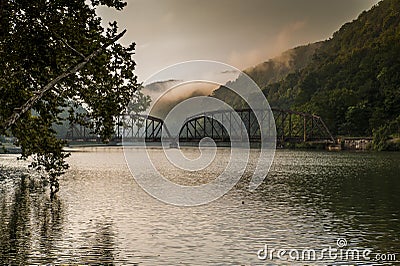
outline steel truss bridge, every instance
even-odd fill
[[[208,112],[187,118],[179,132],[179,136],[173,136],[162,119],[148,115],[136,115],[123,114],[116,118],[117,125],[115,129],[115,134],[110,141],[116,143],[123,142],[161,142],[161,138],[163,137],[172,141],[187,142],[198,142],[207,136],[217,142],[221,142],[240,141],[246,138],[251,142],[261,142],[260,126],[258,122],[256,114],[258,112],[250,109],[240,109],[242,110],[220,111]],[[285,110],[276,108],[271,108],[274,118],[270,117],[270,112],[261,111],[257,114],[261,119],[261,123],[265,123],[267,127],[271,125],[271,118],[275,120],[277,144],[309,142],[335,143],[335,140],[322,118],[316,115],[289,110]],[[100,138],[92,133],[90,129],[78,124],[73,124],[70,128],[65,139],[69,142],[101,142]],[[273,136],[274,131],[267,128],[267,138],[270,131]]]

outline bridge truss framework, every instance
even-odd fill
[[[276,140],[278,144],[288,143],[313,142],[327,142],[334,143],[335,140],[322,118],[316,115],[290,110],[271,108],[273,115],[271,118],[270,112],[261,111],[256,115],[258,111],[254,111],[250,109],[245,109],[230,111],[218,111],[200,114],[193,117],[187,118],[179,133],[179,142],[197,142],[206,137],[212,138],[216,142],[242,141],[247,136],[250,142],[261,142],[260,125],[258,122],[257,117],[261,118],[261,124],[267,133],[266,137],[272,136],[274,132],[270,127],[275,124],[276,130]],[[115,131],[115,135],[111,141],[116,142],[121,142],[123,138],[127,142],[137,142],[141,141],[152,142],[160,142],[162,137],[173,140],[178,141],[178,136],[172,136],[162,119],[150,115],[124,114],[116,118],[117,125]],[[72,125],[66,137],[66,141],[85,142],[98,142],[101,140],[87,128],[80,125]],[[270,123],[273,118],[275,123]],[[233,115],[234,112],[239,115]],[[241,121],[237,120],[239,116]]]

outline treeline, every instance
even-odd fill
[[[320,115],[335,135],[358,136],[375,136],[374,145],[376,149],[388,149],[388,137],[399,137],[400,131],[400,0],[384,0],[368,11],[363,13],[355,20],[342,26],[340,30],[334,33],[333,37],[323,42],[296,48],[283,54],[283,58],[274,59],[245,71],[248,75],[252,77],[264,92],[271,106],[295,109]],[[245,104],[236,97],[232,97],[225,87],[215,91],[214,96],[226,100],[238,107]],[[240,77],[234,82],[240,82]]]

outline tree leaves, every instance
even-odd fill
[[[291,56],[287,64],[295,66],[286,70],[282,78],[282,71],[275,66],[280,64],[272,60],[259,65],[247,72],[263,90],[271,106],[282,108],[289,108],[317,114],[323,118],[332,133],[358,136],[363,135],[372,136],[373,132],[396,119],[400,114],[400,0],[384,0],[367,12],[363,12],[358,19],[344,25],[332,37],[326,41],[296,48],[283,53]],[[218,98],[225,99],[230,103],[240,103],[237,97],[231,95],[222,88],[213,93]],[[389,134],[400,134],[398,130],[391,129]],[[240,85],[240,78],[234,82]]]
[[[35,159],[33,166],[47,172],[53,193],[58,190],[58,177],[68,168],[65,159],[68,155],[62,152],[63,141],[56,139],[53,125],[61,123],[63,119],[60,115],[63,110],[84,105],[91,111],[86,113],[90,120],[94,131],[106,139],[111,136],[115,124],[114,117],[122,112],[136,94],[139,87],[134,71],[136,63],[133,59],[134,43],[126,47],[114,42],[119,33],[118,25],[112,22],[107,29],[102,27],[100,18],[96,16],[95,8],[101,4],[120,10],[127,4],[123,1],[115,0],[86,1],[44,0],[1,0],[0,5],[0,113],[0,125],[30,99],[39,93],[47,84],[85,61],[88,56],[98,51],[82,69],[77,69],[77,73],[65,76],[47,90],[28,107],[34,110],[35,116],[29,112],[22,114],[17,122],[12,125],[9,132],[3,127],[0,134],[10,133],[17,138],[17,144],[21,146],[23,159],[33,155]],[[73,114],[70,118],[75,119]]]

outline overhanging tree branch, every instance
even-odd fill
[[[89,62],[98,55],[109,46],[114,43],[122,37],[126,33],[126,29],[113,38],[108,42],[107,42],[98,49],[88,56],[83,59],[83,61],[74,66],[51,81],[40,90],[37,92],[30,98],[19,108],[15,108],[13,114],[7,119],[5,121],[1,127],[1,129],[5,131],[12,125],[25,113],[32,108],[33,105],[44,96],[45,93],[56,85],[63,79],[75,73],[81,69]]]
[[[85,56],[80,52],[67,43],[67,42],[60,37],[58,35],[54,34],[64,45],[77,54],[84,59],[85,59]]]
[[[35,22],[41,27],[45,29],[45,30],[49,32],[61,42],[68,48],[73,51],[73,52],[77,54],[84,59],[85,59],[85,55],[80,52],[67,43],[67,41],[65,40],[59,35],[55,32],[50,29],[45,25],[43,25],[40,19],[37,19]]]

